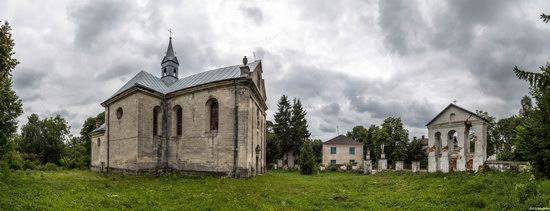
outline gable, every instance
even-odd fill
[[[473,121],[486,121],[485,119],[475,113],[458,106],[454,104],[451,104],[444,109],[429,122],[426,126],[433,125],[448,123],[456,122]]]

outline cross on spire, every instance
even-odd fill
[[[170,38],[171,38],[173,33],[171,28],[169,30],[168,28],[169,35],[170,33]]]

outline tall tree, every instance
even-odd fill
[[[476,114],[482,117],[487,120],[488,124],[487,129],[487,156],[491,156],[495,154],[495,150],[500,147],[500,143],[498,140],[498,134],[496,130],[496,118],[488,114],[488,112],[480,110],[476,110]]]
[[[525,95],[521,100],[521,108],[519,113],[521,117],[528,117],[530,112],[534,109],[533,108],[532,100],[529,96]]]
[[[291,131],[291,110],[290,103],[286,95],[282,95],[278,102],[278,109],[274,116],[275,123],[273,128],[275,136],[278,140],[281,152],[282,153],[280,157],[285,157],[283,158],[288,159],[288,153],[292,150],[291,135],[290,137]]]
[[[91,146],[91,138],[89,134],[91,132],[97,128],[98,126],[103,124],[105,120],[105,116],[104,112],[102,112],[93,117],[88,117],[85,121],[80,131],[80,134],[79,141],[74,143],[75,144],[80,144],[84,147],[86,155],[88,155],[85,159],[86,164],[88,165],[90,164]]]
[[[424,146],[421,139],[417,139],[416,137],[413,137],[413,140],[408,144],[407,149],[407,156],[406,160],[407,162],[416,161],[422,161],[427,160],[427,154],[426,149],[423,148]]]
[[[58,115],[55,117],[45,118],[44,120],[40,120],[37,114],[33,114],[28,117],[28,122],[22,128],[22,139],[20,143],[20,147],[21,151],[27,154],[31,158],[35,158],[44,163],[58,163],[64,148],[65,144],[70,137],[69,132],[70,128],[65,120]]]
[[[385,146],[387,155],[387,159],[391,162],[400,161],[404,161],[406,153],[407,146],[408,140],[408,131],[404,127],[402,122],[400,118],[394,117],[387,117],[382,124],[382,129],[387,135],[388,140],[386,140],[386,144]]]
[[[277,159],[279,159],[281,154],[280,149],[279,141],[276,136],[274,132],[274,126],[273,122],[268,120],[267,122],[266,120],[266,142],[267,146],[266,153],[266,157],[267,163],[276,163]]]
[[[316,163],[321,163],[322,161],[322,144],[323,144],[322,140],[318,139],[314,139],[310,141],[312,146],[313,152],[316,158]]]
[[[498,160],[517,160],[522,159],[514,154],[514,142],[516,135],[515,128],[520,124],[522,117],[514,116],[509,117],[501,119],[497,122],[495,130],[497,135],[497,142],[499,143],[496,152]]]
[[[516,134],[517,152],[526,158],[533,166],[535,175],[550,178],[550,63],[547,63],[545,66],[541,67],[541,73],[533,73],[520,70],[516,67],[514,69],[516,76],[520,79],[530,81],[530,94],[535,98],[537,106],[529,113],[525,119],[516,129]],[[541,18],[546,23],[550,20],[550,16],[543,14],[542,13]]]
[[[7,22],[1,23],[0,21],[0,155],[6,154],[8,139],[17,131],[17,117],[23,113],[21,101],[12,89],[12,82],[11,73],[18,63],[18,61],[12,56],[14,55],[13,48],[15,44],[11,34],[11,28]]]
[[[291,135],[292,151],[298,152],[301,151],[302,146],[305,140],[309,138],[311,134],[309,133],[306,117],[307,112],[303,107],[300,100],[295,98],[293,102],[291,113],[291,119],[290,123]]]

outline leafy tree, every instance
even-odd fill
[[[372,141],[373,139],[373,144],[371,158],[373,160],[378,160],[381,156],[381,146],[382,142],[386,146],[388,146],[390,138],[390,137],[386,130],[384,130],[377,126],[376,128],[378,128],[373,131],[373,136]],[[389,152],[387,147],[385,147],[384,151],[385,151],[386,155],[386,157],[388,152]]]
[[[37,114],[33,114],[28,117],[28,122],[22,128],[22,139],[20,143],[20,148],[22,152],[26,153],[28,158],[32,159],[36,159],[44,163],[58,163],[64,148],[64,143],[69,137],[69,127],[66,121],[58,115],[55,117],[45,118],[44,120],[40,120]]]
[[[519,159],[518,156],[514,155],[514,142],[516,135],[515,129],[520,123],[521,117],[515,116],[511,116],[511,117],[500,119],[496,124],[495,132],[497,135],[498,146],[497,151],[497,160],[515,160]]]
[[[476,110],[476,114],[482,117],[487,120],[488,124],[487,129],[487,156],[491,156],[495,154],[495,149],[500,147],[500,143],[498,141],[498,134],[496,130],[496,118],[488,114],[488,112],[480,110]]]
[[[274,118],[275,123],[273,128],[277,139],[278,139],[280,151],[282,153],[281,157],[285,156],[285,160],[288,159],[288,153],[292,150],[291,133],[291,110],[290,103],[286,95],[282,95],[278,103],[278,111],[275,113]]]
[[[533,165],[535,176],[550,178],[550,63],[547,63],[546,66],[541,67],[541,73],[535,73],[523,71],[515,67],[514,71],[519,79],[530,82],[530,93],[536,101],[536,108],[529,112],[524,121],[520,125],[516,127],[516,134],[517,152],[526,158]],[[550,18],[548,15],[542,14],[541,18],[544,22],[548,22]]]
[[[316,158],[316,163],[321,163],[322,161],[322,144],[323,144],[322,140],[318,139],[315,139],[311,140],[311,143],[314,154]]]
[[[11,73],[18,63],[16,59],[12,57],[14,55],[13,48],[15,44],[11,34],[11,28],[7,22],[1,23],[0,21],[0,155],[3,155],[7,153],[6,145],[9,138],[17,131],[17,117],[23,113],[21,101],[12,89],[12,82]]]
[[[417,139],[416,137],[413,137],[413,140],[408,144],[407,149],[407,157],[406,161],[408,162],[415,161],[422,161],[427,160],[427,154],[426,149],[423,148],[424,146],[421,139]]]
[[[80,136],[78,141],[73,144],[80,144],[84,147],[85,151],[82,153],[86,156],[82,157],[78,155],[79,158],[73,157],[75,159],[81,159],[85,158],[84,162],[85,160],[86,166],[90,164],[91,146],[91,142],[92,144],[91,138],[89,134],[91,132],[97,128],[97,126],[102,125],[105,121],[105,116],[104,112],[102,112],[93,117],[88,117],[85,121],[80,131]],[[76,154],[73,156],[77,156]]]
[[[299,99],[294,98],[291,113],[290,123],[290,127],[291,135],[290,133],[291,143],[291,151],[297,152],[301,149],[303,144],[305,140],[309,138],[311,134],[308,130],[308,126],[307,121],[305,117],[307,113],[304,109]]]
[[[387,135],[387,139],[385,143],[385,148],[387,155],[387,159],[391,162],[400,161],[404,161],[406,153],[407,146],[408,140],[408,131],[404,127],[402,122],[400,118],[392,117],[387,117],[382,124],[382,129]]]
[[[521,108],[519,113],[521,117],[525,117],[525,118],[529,116],[529,113],[531,113],[533,109],[532,99],[528,96],[526,94],[521,100]]]
[[[313,152],[312,145],[310,140],[305,140],[300,151],[299,161],[300,163],[300,170],[301,174],[312,174],[316,171],[317,167],[317,163],[316,161],[317,159]]]

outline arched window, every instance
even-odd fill
[[[451,113],[450,116],[450,121],[453,121],[454,120],[456,115],[454,114],[456,113]]]
[[[218,130],[219,122],[219,105],[217,100],[215,99],[211,99],[207,104],[209,111],[209,129],[212,130]]]
[[[100,147],[101,143],[100,138],[97,138],[97,146]]]
[[[158,134],[159,136],[158,129],[158,120],[159,112],[159,108],[158,106],[153,109],[153,135],[157,136]]]
[[[176,110],[176,125],[177,129],[176,130],[177,135],[182,135],[182,128],[183,130],[182,119],[183,121],[182,112],[183,112],[181,107],[178,106]]]
[[[257,111],[256,118],[257,116],[256,120],[257,118],[257,124],[256,124],[258,131],[260,128],[260,111],[258,108]]]
[[[123,115],[123,109],[119,107],[116,111],[116,113],[117,119],[121,119]]]

